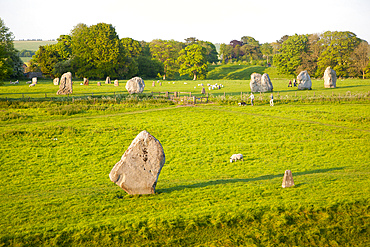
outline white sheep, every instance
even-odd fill
[[[31,87],[35,86],[35,84],[33,83],[28,86]]]
[[[243,155],[241,154],[233,154],[230,158],[230,162],[232,163],[234,161],[240,160],[245,161],[243,159]]]

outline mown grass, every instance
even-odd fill
[[[265,104],[243,107],[214,104],[191,107],[177,107],[167,101],[143,98],[133,99],[131,103],[101,98],[94,103],[93,98],[70,101],[2,101],[0,107],[1,161],[0,202],[0,244],[15,246],[68,246],[72,245],[87,246],[240,246],[293,246],[367,246],[370,242],[370,197],[369,102],[354,99],[338,103],[307,102],[303,104],[282,102],[273,108]],[[166,156],[166,163],[160,175],[155,194],[146,196],[130,196],[109,180],[108,174],[138,133],[146,129],[162,143]],[[296,187],[281,189],[283,174],[288,168],[292,171]],[[234,153],[243,153],[245,162],[230,163],[228,158]],[[353,89],[368,89],[368,84],[357,81]],[[229,83],[230,94],[239,87],[237,81]],[[178,83],[178,89],[189,84]],[[65,115],[62,109],[73,112]]]

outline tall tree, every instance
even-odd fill
[[[344,77],[348,76],[350,63],[350,55],[360,42],[360,40],[354,33],[350,32],[337,32],[339,31],[332,32],[328,31],[323,34],[320,39],[319,43],[321,47],[322,51],[318,59],[318,74],[323,75],[325,69],[329,66],[335,70],[338,77]]]
[[[120,44],[120,40],[114,28],[111,24],[101,23],[88,27],[83,24],[77,25],[72,32],[72,50],[74,58],[73,61],[73,65],[75,68],[77,77],[100,78],[104,78],[108,76],[112,77],[123,78],[127,76],[128,68],[129,64],[127,58],[128,54],[125,51],[124,47]]]
[[[261,52],[267,59],[267,63],[269,63],[269,58],[272,54],[273,56],[273,46],[269,43],[266,43],[262,44],[260,48]]]
[[[313,76],[318,77],[323,76],[318,74],[317,73],[317,64],[318,58],[320,54],[320,47],[319,43],[320,37],[318,34],[310,34],[312,35],[308,35],[308,37],[307,50],[302,52],[300,56],[301,60],[301,64],[298,67],[296,71],[298,73],[303,70],[307,70],[308,73]]]
[[[13,33],[9,31],[9,28],[5,26],[4,22],[0,17],[0,80],[9,79],[7,78],[22,76],[22,67],[23,63],[17,54],[18,51],[14,48],[13,37]]]
[[[231,45],[227,45],[223,43],[220,46],[220,52],[223,65],[224,64],[228,62],[228,61],[232,59],[233,55],[233,47]]]
[[[206,58],[207,62],[211,64],[213,63],[217,63],[219,61],[218,58],[218,53],[216,48],[214,44],[210,42],[206,41],[198,41],[197,43],[206,49]]]
[[[307,52],[308,43],[308,39],[307,35],[299,35],[295,34],[294,36],[290,36],[282,45],[281,49],[279,50],[279,54],[274,55],[274,63],[277,68],[279,73],[293,75],[296,73],[298,68],[301,64],[301,52]]]
[[[163,63],[164,70],[163,79],[164,80],[165,80],[167,76],[169,78],[174,77],[174,76],[178,70],[178,65],[176,61],[179,55],[179,52],[182,48],[182,44],[173,40],[162,40],[156,39],[158,40],[154,40],[149,44],[151,55],[152,53],[152,57],[158,60]]]
[[[193,44],[186,47],[185,49],[181,50],[179,58],[177,60],[180,66],[180,75],[184,75],[187,74],[195,80],[198,78],[205,78],[207,72],[206,49],[203,47],[197,44]]]
[[[369,65],[369,54],[370,48],[369,44],[365,41],[362,41],[354,50],[351,54],[350,58],[351,60],[351,72],[352,70],[354,76],[359,76],[357,75],[361,74],[362,78],[365,79],[366,70],[368,65]]]

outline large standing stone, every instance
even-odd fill
[[[273,87],[271,81],[269,77],[266,73],[261,76],[261,74],[257,73],[253,73],[251,76],[250,86],[251,90],[251,92],[264,92],[273,91]]]
[[[143,79],[139,77],[135,77],[126,82],[126,87],[125,87],[130,94],[138,93],[142,93],[144,90],[145,84]]]
[[[310,91],[312,88],[312,83],[309,75],[307,71],[302,71],[297,77],[298,89],[301,90],[309,89]]]
[[[286,170],[284,174],[282,186],[284,188],[290,187],[294,186],[294,183],[292,173],[290,170]]]
[[[57,91],[57,95],[73,94],[72,83],[72,76],[71,72],[66,72],[68,73],[63,74],[60,81],[59,90]]]
[[[146,131],[144,130],[137,135],[123,155],[120,161],[115,164],[109,175],[111,181],[115,183],[128,193],[131,194],[151,194],[155,193],[155,189],[160,172],[165,162],[165,155],[161,143],[156,138]]]
[[[105,85],[106,84],[111,84],[111,82],[110,77],[106,77]]]
[[[261,81],[261,74],[257,73],[253,73],[251,76],[250,84],[250,88],[252,92],[258,92],[260,91]]]
[[[332,70],[330,66],[328,67],[327,67],[324,73],[324,87],[327,88],[336,88],[336,79],[337,81],[336,73],[333,69]]]
[[[266,73],[265,72],[262,76],[261,81],[261,92],[264,92],[273,91],[273,86],[270,79],[268,74]]]
[[[59,85],[59,78],[57,77],[58,78],[54,78],[53,83],[55,85]]]

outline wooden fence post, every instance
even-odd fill
[[[196,102],[196,98],[197,97],[193,96],[193,103],[195,106]]]

